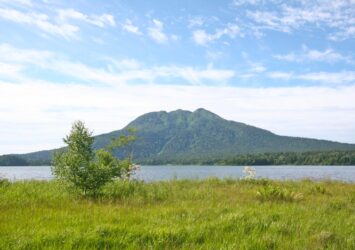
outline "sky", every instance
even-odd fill
[[[227,119],[242,122],[266,129],[281,135],[316,138],[351,143],[355,143],[355,0],[322,1],[240,0],[170,0],[139,1],[135,0],[76,0],[0,0],[0,154],[29,152],[63,146],[62,138],[69,132],[72,122],[82,119],[95,135],[120,129],[138,116],[151,111],[184,109],[193,111],[198,108],[205,108]]]

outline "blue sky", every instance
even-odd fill
[[[223,117],[261,127],[283,135],[311,137],[355,143],[355,0],[323,1],[236,0],[221,1],[118,1],[0,0],[0,138],[0,153],[19,153],[61,146],[61,139],[68,131],[73,120],[82,119],[97,134],[121,128],[137,116],[149,111],[183,109],[192,110],[203,107],[217,113]]]

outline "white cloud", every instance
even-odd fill
[[[168,37],[164,32],[164,23],[157,19],[153,19],[152,24],[147,30],[148,31],[148,35],[155,41],[158,43],[165,43],[167,42],[169,38]]]
[[[118,85],[137,80],[149,83],[161,81],[171,83],[171,79],[178,79],[183,80],[191,84],[202,84],[206,83],[223,84],[228,83],[230,79],[236,76],[235,71],[230,69],[217,69],[210,65],[205,68],[173,65],[148,66],[144,65],[133,59],[123,59],[119,60],[112,58],[106,58],[107,63],[107,68],[104,67],[100,68],[94,67],[78,62],[67,61],[51,51],[41,51],[15,48],[7,44],[0,44],[0,62],[8,68],[9,72],[13,72],[17,79],[23,77],[24,71],[30,67],[36,67],[41,70],[51,71],[63,74],[77,80],[94,83],[102,83],[110,85]],[[355,71],[326,72],[319,72],[297,73],[277,71],[267,72],[265,66],[260,63],[250,61],[246,55],[243,55],[250,67],[247,72],[247,75],[266,72],[265,75],[270,78],[284,80],[300,80],[333,84],[351,84],[355,82]]]
[[[253,73],[261,73],[266,71],[267,69],[262,63],[258,62],[256,62],[250,59],[249,55],[244,51],[242,51],[241,54],[242,58],[245,60],[247,65],[248,65],[249,69],[248,68],[248,73],[244,74],[243,78],[251,78],[256,75]]]
[[[331,34],[329,35],[329,39],[335,41],[341,41],[350,38],[354,38],[355,36],[355,26],[352,26],[348,27],[344,27],[341,31],[335,32],[337,33]]]
[[[235,72],[232,70],[226,70],[216,69],[209,67],[205,69],[198,69],[191,67],[182,67],[172,66],[166,67],[157,67],[153,69],[154,74],[158,76],[162,76],[177,77],[182,78],[189,82],[193,84],[203,84],[204,80],[209,81],[213,81],[214,83],[221,84],[225,83],[235,75]]]
[[[348,63],[352,63],[352,61],[350,57],[342,55],[343,54],[338,53],[331,49],[327,49],[323,51],[317,50],[308,49],[307,47],[304,47],[302,53],[291,53],[283,55],[274,55],[273,57],[280,60],[292,62],[299,62],[312,61],[329,63],[333,63],[343,61]]]
[[[25,78],[24,73],[27,64],[35,65],[39,66],[45,64],[52,55],[52,53],[47,51],[28,50],[24,49],[19,49],[15,48],[10,45],[6,44],[0,44],[0,79],[11,79],[17,81]]]
[[[209,43],[219,39],[223,36],[227,36],[232,39],[233,39],[237,36],[242,36],[242,34],[240,28],[235,24],[228,24],[222,29],[217,29],[214,33],[210,34],[205,31],[206,30],[200,29],[193,31],[192,40],[198,45],[205,46]]]
[[[212,41],[213,41],[212,36],[208,35],[205,30],[195,30],[193,33],[193,39],[196,44],[199,45],[205,46],[208,43]]]
[[[328,38],[334,40],[342,40],[354,38],[355,35],[354,20],[355,5],[353,1],[345,0],[340,0],[336,1],[301,1],[282,3],[284,4],[275,3],[272,11],[259,8],[256,10],[249,10],[245,13],[247,17],[255,23],[247,25],[250,29],[258,31],[265,29],[269,29],[289,33],[291,33],[295,30],[307,28],[307,30],[316,28],[322,30],[329,29]],[[238,2],[258,2],[256,1],[235,1]]]
[[[104,83],[110,85],[118,85],[129,82],[136,81],[144,81],[145,83],[160,82],[158,81],[173,83],[170,78],[177,78],[185,81],[191,84],[200,84],[207,83],[223,84],[227,82],[235,75],[234,70],[216,69],[208,67],[204,69],[191,67],[169,65],[171,66],[140,67],[132,61],[122,60],[124,61],[116,61],[111,64],[115,67],[109,67],[109,70],[91,67],[82,63],[57,60],[45,66],[46,68],[73,78],[84,81],[94,83]]]
[[[188,26],[189,28],[200,27],[205,23],[205,18],[201,16],[195,16],[197,17],[193,17],[188,20]]]
[[[251,66],[249,70],[250,71],[256,73],[261,73],[266,71],[266,67],[259,63],[250,63],[250,67]]]
[[[102,83],[110,85],[117,85],[131,81],[138,80],[142,80],[149,83],[154,81],[158,81],[158,78],[164,78],[168,81],[172,81],[168,78],[178,78],[186,81],[192,84],[201,84],[205,81],[212,82],[218,84],[225,83],[234,76],[234,71],[227,69],[216,69],[210,66],[205,68],[201,68],[171,65],[167,66],[153,66],[149,67],[142,65],[134,59],[127,59],[117,60],[110,58],[105,58],[109,63],[107,68],[98,68],[87,65],[80,62],[74,62],[63,59],[56,54],[48,51],[28,50],[15,48],[6,44],[0,44],[0,62],[12,62],[16,67],[18,76],[20,76],[21,70],[31,67],[36,67],[41,70],[53,71],[73,78],[77,80],[94,83]]]
[[[49,51],[26,49],[21,49],[15,48],[12,46],[8,44],[0,44],[0,61],[10,62],[21,63],[21,64],[25,63],[34,64],[36,65],[46,63],[48,59],[52,58],[55,54]]]
[[[181,38],[177,35],[173,34],[171,35],[170,36],[170,40],[173,41],[177,41]]]
[[[355,71],[351,71],[331,72],[320,72],[300,73],[296,73],[276,71],[277,72],[268,72],[267,76],[274,79],[291,80],[297,80],[310,81],[322,83],[333,84],[354,84],[355,82]]]
[[[111,58],[106,58],[106,60],[110,63],[111,69],[111,71],[120,70],[132,70],[139,69],[141,66],[139,62],[137,60],[133,59],[126,59],[118,60]],[[112,68],[113,65],[114,68]]]
[[[261,4],[265,2],[265,0],[233,0],[233,5],[237,6],[248,5],[254,5]]]
[[[293,74],[289,72],[285,72],[275,71],[274,72],[270,72],[268,73],[268,77],[275,79],[288,80],[290,80],[292,78]]]
[[[224,53],[219,51],[207,51],[206,53],[206,57],[211,60],[216,60],[220,59],[224,57]]]
[[[102,28],[106,26],[114,26],[116,25],[114,17],[111,15],[106,13],[101,15],[91,15],[89,16],[80,12],[76,10],[70,9],[62,9],[58,10],[58,16],[59,20],[63,22],[67,22],[69,20],[78,20],[83,21]]]
[[[45,14],[41,14],[33,12],[26,13],[22,12],[12,9],[0,8],[0,16],[1,18],[9,20],[13,22],[26,24],[34,26],[46,33],[61,36],[67,39],[71,39],[76,37],[76,33],[80,30],[78,27],[67,23],[59,24],[53,23],[49,21],[49,17]]]
[[[31,0],[0,0],[0,4],[15,5],[17,5],[27,7],[31,7],[33,4]]]
[[[11,79],[15,80],[22,79],[22,73],[23,69],[22,65],[5,63],[4,62],[0,62],[0,79],[6,78],[7,79]]]
[[[89,16],[75,10],[71,9],[62,10],[58,10],[58,17],[54,18],[42,13],[37,13],[33,11],[27,12],[23,12],[18,10],[6,8],[0,8],[0,18],[2,18],[16,23],[20,23],[30,25],[35,27],[48,34],[60,36],[64,37],[65,39],[69,39],[78,38],[77,34],[80,29],[78,26],[69,23],[70,20],[78,20],[86,22],[99,27],[111,26],[115,26],[115,21],[113,16],[108,14],[96,15],[91,15]]]
[[[355,71],[344,71],[340,72],[315,72],[303,74],[294,77],[298,78],[297,79],[313,81],[316,81],[328,83],[342,84],[347,83],[354,83],[355,81]]]
[[[134,25],[130,19],[126,19],[124,23],[122,24],[122,28],[126,31],[137,35],[141,35],[142,33],[139,29],[139,27]]]
[[[225,28],[221,29],[217,29],[215,34],[214,35],[215,39],[219,39],[220,38],[224,35],[229,36],[227,37],[234,38],[238,36],[238,35],[242,35],[240,29],[238,25],[234,24],[227,24],[227,26]]]
[[[80,62],[74,62],[63,60],[56,60],[45,66],[45,69],[49,69],[55,72],[60,73],[64,75],[69,76],[78,80],[94,83],[119,84],[124,80],[121,75],[117,75],[113,73],[109,72],[104,69],[100,68],[94,68],[84,64]]]
[[[58,18],[63,21],[67,21],[69,19],[84,20],[85,22],[88,17],[82,13],[72,9],[60,9],[62,10],[58,10]]]
[[[92,23],[98,26],[103,27],[107,25],[113,26],[113,28],[116,24],[115,21],[114,16],[113,16],[109,14],[103,14],[101,15],[93,15],[91,20],[91,24]]]
[[[257,23],[259,23],[263,25],[260,27],[253,27],[260,32],[260,29],[268,29],[275,30],[283,32],[290,33],[293,27],[292,24],[289,24],[285,25],[283,21],[279,19],[277,12],[263,11],[247,11],[247,17],[251,18],[252,19]]]

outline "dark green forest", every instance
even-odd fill
[[[294,152],[278,153],[264,153],[240,155],[233,156],[222,158],[212,158],[208,157],[192,158],[187,158],[183,157],[179,158],[159,158],[135,161],[139,164],[146,165],[165,165],[169,164],[184,165],[259,165],[355,165],[355,151],[332,151],[330,152],[302,152],[298,153]],[[21,158],[21,156],[11,155],[6,155],[4,156],[0,156],[0,166],[15,166],[38,165],[38,166],[45,165],[50,165],[51,161],[27,161]]]
[[[168,159],[160,158],[142,161],[141,164],[152,165],[163,165],[167,164],[186,165],[240,165],[242,166],[247,165],[355,165],[355,151],[332,151],[330,152],[296,152],[274,153],[264,153],[240,155],[222,158],[210,158],[206,157],[202,158],[182,158]]]

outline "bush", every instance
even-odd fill
[[[53,162],[52,172],[57,179],[61,180],[79,190],[85,195],[96,195],[105,184],[115,178],[122,178],[129,174],[132,166],[130,159],[120,160],[113,156],[111,152],[105,149],[101,149],[94,152],[92,145],[94,141],[94,139],[91,132],[85,127],[83,122],[79,121],[73,124],[70,134],[63,141],[68,145],[65,150],[55,154]]]

